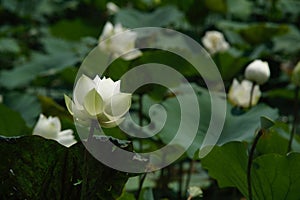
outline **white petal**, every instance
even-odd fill
[[[44,127],[49,125],[48,124],[46,117],[42,114],[40,114],[38,121],[35,126],[33,130],[33,134],[35,135],[39,135],[42,131],[43,132]]]
[[[48,120],[55,129],[58,133],[61,129],[61,123],[58,117],[54,117],[50,116],[49,115]]]
[[[139,50],[136,50],[132,51],[122,56],[123,59],[126,60],[132,60],[141,56],[142,54],[143,53]]]
[[[84,104],[83,104],[85,109],[91,116],[95,116],[103,112],[104,103],[103,100],[96,90],[97,89],[93,89],[85,96],[84,100]]]
[[[113,35],[113,32],[114,28],[112,24],[113,23],[107,22],[104,27],[101,35],[99,38],[99,42],[103,41],[104,40]]]
[[[114,28],[114,34],[122,33],[123,32],[127,30],[121,25],[123,24],[117,23]]]
[[[75,106],[72,100],[71,99],[71,98],[64,94],[64,98],[67,109],[72,116],[73,114],[73,107]]]
[[[98,84],[99,86],[101,82],[102,81],[100,77],[99,77],[97,74],[93,80],[97,88]],[[105,79],[105,78],[106,77],[102,78]]]
[[[67,147],[69,147],[77,142],[74,137],[73,132],[73,130],[69,129],[62,131],[58,133],[58,136],[57,141],[61,144]]]
[[[115,82],[114,85],[113,94],[117,94],[120,93],[120,85],[121,81],[119,80]]]
[[[39,135],[45,138],[50,139],[54,139],[56,138],[58,133],[60,130],[60,122],[58,118],[54,118],[50,117],[49,118],[48,120],[43,114],[41,114],[37,123],[33,130],[33,135]]]
[[[229,45],[226,41],[222,33],[217,31],[207,31],[202,39],[202,42],[205,48],[212,54],[223,51],[227,50],[230,46]]]
[[[108,101],[112,96],[114,93],[115,86],[115,82],[112,79],[108,78],[109,79],[103,78],[100,83],[96,87],[97,92],[99,93],[102,98],[104,102]]]
[[[106,5],[106,7],[110,15],[117,13],[119,11],[119,7],[114,3],[112,2],[108,2]]]
[[[250,94],[252,86],[253,83],[247,80],[243,80],[241,83],[241,84],[235,79],[234,79],[229,91],[228,98],[230,102],[234,105],[239,106],[245,108],[249,108]],[[261,93],[258,85],[257,84],[254,88],[252,99],[252,106],[256,105],[258,102],[261,95]]]
[[[127,93],[120,93],[113,96],[112,97],[108,103],[107,101],[104,107],[104,114],[109,117],[121,117],[128,112],[129,109],[131,105],[131,94]]]
[[[112,128],[117,126],[123,122],[125,118],[118,118],[120,119],[104,122],[100,122],[100,126],[104,128]]]
[[[77,107],[78,105],[82,106],[83,104],[84,98],[88,92],[94,88],[95,88],[95,83],[90,78],[83,74],[79,79],[76,84],[76,85],[74,89],[73,95],[74,101]]]
[[[69,136],[73,136],[73,130],[71,129],[68,129],[64,130],[58,133],[58,137]]]

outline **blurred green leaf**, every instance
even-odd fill
[[[1,6],[5,9],[25,19],[27,18],[32,19],[34,19],[38,21],[44,21],[46,16],[57,14],[65,9],[77,7],[75,6],[79,3],[73,0],[67,1],[64,2],[60,0],[56,1],[48,0],[30,0],[26,1],[12,0],[2,0],[1,2]]]
[[[60,72],[59,74],[62,80],[63,80],[72,86],[73,86],[76,78],[77,72],[78,74],[78,69],[74,67],[69,67],[65,69]]]
[[[16,136],[27,135],[28,133],[27,128],[25,122],[19,113],[7,107],[3,104],[0,103],[0,135],[8,137]]]
[[[67,118],[72,120],[73,118],[68,112],[66,108],[64,107],[63,107],[57,103],[51,98],[46,96],[38,96],[38,98],[41,104],[42,112],[42,113],[53,116],[57,116],[61,118]]]
[[[55,54],[49,55],[45,55],[37,53],[33,55],[32,61],[21,66],[16,67],[12,70],[6,70],[1,72],[0,77],[0,84],[7,88],[11,89],[18,87],[24,87],[33,80],[39,75],[47,75],[54,74],[59,71],[67,67],[74,65],[78,60],[77,56],[69,52],[58,52]]]
[[[278,8],[283,12],[284,12],[289,19],[290,20],[296,21],[299,16],[299,12],[300,2],[297,0],[279,0],[277,3]]]
[[[231,45],[240,46],[238,47],[243,47],[247,46],[247,44],[245,40],[236,32],[233,30],[225,29],[223,30],[227,40],[228,40]]]
[[[120,197],[116,199],[119,200],[136,200],[135,196],[133,196],[135,195],[124,191]]]
[[[75,18],[77,19],[67,20],[61,20],[56,23],[50,27],[50,30],[53,35],[59,38],[62,38],[75,41],[78,40],[83,37],[87,36],[98,37],[100,33],[100,29],[96,28],[96,27],[89,24],[88,21],[85,21],[79,18]]]
[[[47,53],[35,52],[33,50],[31,57],[27,62],[23,62],[14,68],[10,70],[4,70],[0,71],[0,84],[6,88],[11,89],[20,87],[24,87],[32,81],[39,76],[46,76],[53,75],[69,67],[73,66],[83,58],[91,48],[87,47],[89,45],[88,41],[84,40],[77,43],[71,42],[64,40],[56,38],[50,37],[46,37],[41,39],[44,45],[44,47]]]
[[[216,63],[216,64],[218,67],[222,76],[223,80],[232,80],[232,78],[236,77],[239,72],[244,68],[247,62],[249,62],[249,59],[241,54],[242,52],[239,51],[235,49],[229,49],[231,50],[225,52],[221,52],[215,55],[213,58]]]
[[[268,91],[265,93],[266,97],[271,98],[271,99],[274,98],[282,98],[286,100],[293,100],[295,95],[294,88],[288,87],[284,87],[286,88],[275,88],[272,90]]]
[[[243,38],[253,44],[259,44],[268,41],[275,36],[282,35],[288,32],[288,26],[283,24],[261,23],[263,24],[249,24],[247,28],[240,30],[240,34],[241,34]]]
[[[23,118],[26,122],[27,125],[31,127],[35,124],[36,120],[41,112],[41,106],[36,96],[24,93],[13,92],[8,94],[7,93],[5,100],[5,104],[7,105],[14,110],[19,112]]]
[[[131,8],[125,8],[116,13],[115,18],[115,23],[120,23],[124,26],[128,28],[149,27],[165,27],[169,25],[176,24],[178,24],[178,22],[182,22],[184,18],[184,16],[181,11],[179,11],[176,7],[172,6],[166,6],[164,7],[160,7],[151,13],[142,12]]]
[[[230,21],[219,21],[221,22],[217,23],[217,27],[222,30],[231,30],[241,35],[242,38],[249,43],[252,44],[256,45],[264,43],[268,41],[271,41],[272,38],[276,36],[283,35],[289,31],[289,26],[285,24],[278,24],[267,22],[269,23],[246,23]]]
[[[205,6],[210,10],[215,12],[226,13],[227,7],[226,0],[205,0]]]
[[[253,8],[253,2],[246,0],[240,0],[238,3],[234,0],[227,0],[227,8],[228,13],[229,13],[234,16],[233,17],[246,20],[251,15]]]
[[[146,188],[142,189],[141,194],[140,192],[139,200],[154,200],[153,192],[151,188]]]
[[[7,52],[18,53],[20,51],[20,47],[18,43],[15,39],[9,38],[1,38],[0,41],[0,52]]]
[[[282,52],[286,54],[290,54],[295,53],[300,51],[300,46],[298,45],[293,45],[300,42],[300,33],[299,29],[294,26],[289,26],[289,32],[283,35],[273,38],[272,40],[274,44],[273,49],[276,52]]]

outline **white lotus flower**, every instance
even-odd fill
[[[116,58],[121,56],[124,60],[131,60],[136,58],[142,55],[142,52],[136,49],[135,48],[135,42],[137,38],[137,33],[133,31],[124,29],[121,24],[117,24],[114,26],[109,22],[107,22],[104,27],[103,31],[100,37],[99,38],[99,43],[102,43],[99,46],[102,51],[111,54],[113,58]],[[117,34],[122,34],[118,36],[117,36],[113,39],[109,39],[113,36]]]
[[[74,130],[69,129],[62,131],[61,130],[61,123],[58,117],[54,117],[50,116],[48,118],[46,117],[42,114],[41,113],[39,119],[33,130],[33,135],[38,135],[43,137],[49,139],[55,140],[61,144],[67,147],[69,147],[77,142],[74,138],[73,131]]]
[[[269,79],[270,75],[270,71],[268,63],[260,60],[254,60],[254,61],[250,63],[247,67],[245,71],[245,75],[246,79],[247,79],[256,83],[260,85],[263,84]]]
[[[210,54],[214,54],[218,52],[222,52],[228,50],[230,46],[228,42],[227,43],[222,33],[217,31],[207,31],[202,39],[202,42],[204,46],[210,53]]]
[[[119,7],[114,3],[112,2],[108,2],[106,5],[106,7],[108,11],[109,14],[112,15],[118,12],[119,11]]]
[[[249,106],[251,89],[253,84],[251,81],[245,80],[243,80],[240,84],[235,78],[229,90],[229,92],[228,96],[229,100],[233,105],[245,108],[248,108]],[[252,100],[251,102],[252,106],[256,105],[258,102],[261,95],[261,92],[258,85],[255,85],[253,92]]]
[[[101,127],[107,128],[111,128],[117,126],[124,120],[124,116],[128,111],[131,105],[131,94],[127,93],[120,93],[120,80],[115,82],[109,78],[104,78],[102,79],[97,75],[93,80],[86,76],[87,75],[82,75],[77,82],[73,92],[73,102],[69,97],[65,95],[65,99],[67,107],[70,113],[75,116],[75,119],[84,124],[91,125],[91,120],[97,119]]]

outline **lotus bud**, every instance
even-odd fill
[[[270,71],[268,63],[260,60],[254,60],[254,61],[250,63],[247,67],[245,71],[245,75],[246,79],[247,79],[256,83],[260,85],[264,84],[269,78],[270,76]]]

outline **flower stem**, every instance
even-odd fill
[[[143,95],[141,94],[139,94],[138,104],[139,106],[138,113],[139,121],[140,131],[142,131],[143,121]],[[139,139],[140,152],[141,151],[142,151],[143,146],[142,141],[142,139]]]
[[[297,123],[298,119],[298,106],[299,108],[298,100],[299,90],[299,86],[296,86],[295,90],[294,103],[294,111],[293,118],[294,116],[293,121],[292,128],[289,141],[288,146],[287,152],[290,152],[292,147],[292,143],[296,130]]]
[[[137,193],[137,197],[136,195],[137,198],[135,199],[139,199],[139,197],[141,193],[143,184],[146,178],[147,173],[145,173],[141,175],[141,178],[139,183],[139,187]]]
[[[183,181],[183,161],[179,163],[179,169],[178,176],[179,174],[178,182],[178,186],[179,186],[177,197],[178,195],[177,199],[180,200],[182,199],[182,195]]]
[[[142,131],[143,121],[143,95],[141,94],[139,94],[138,104],[139,106],[138,112],[139,120],[140,131]],[[139,187],[137,193],[137,199],[139,198],[142,188],[144,182],[146,178],[147,173],[146,172],[140,176],[139,183]],[[142,139],[139,139],[139,146],[141,153],[143,149],[143,146]]]
[[[250,94],[249,105],[249,110],[252,106],[252,102],[253,96],[255,85],[255,83],[252,83]]]
[[[252,200],[252,193],[251,172],[252,165],[254,154],[255,149],[260,138],[263,134],[263,132],[261,129],[256,136],[253,143],[249,153],[247,169],[247,176],[248,192],[248,196],[249,200]]]
[[[186,191],[188,191],[189,186],[191,178],[194,168],[195,161],[193,160],[189,160],[189,168],[186,181],[185,190]]]

